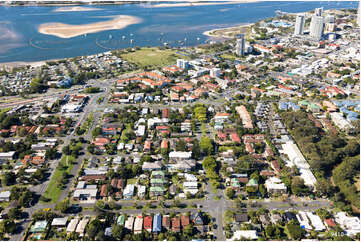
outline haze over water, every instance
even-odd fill
[[[244,23],[251,23],[258,20],[274,16],[277,9],[286,12],[304,12],[319,7],[326,9],[357,8],[359,2],[332,2],[319,1],[317,2],[260,2],[225,5],[177,7],[151,8],[149,4],[103,5],[94,5],[90,7],[101,8],[101,11],[73,12],[53,12],[60,6],[24,6],[18,7],[0,6],[0,62],[27,61],[36,61],[94,54],[114,49],[125,48],[133,46],[160,46],[165,42],[172,46],[178,46],[186,39],[184,45],[189,46],[204,43],[209,37],[202,35],[203,32],[211,29],[234,26]],[[109,20],[118,15],[131,15],[142,19],[141,23],[135,24],[119,30],[110,30],[64,39],[49,35],[39,34],[38,29],[39,25],[46,23],[57,22],[76,25]],[[129,39],[135,40],[132,44]]]

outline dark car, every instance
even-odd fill
[[[76,214],[81,212],[82,211],[82,207],[78,205],[74,204],[75,205],[70,206],[67,210],[66,212],[72,214]]]

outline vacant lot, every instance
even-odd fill
[[[142,48],[142,49],[132,52],[121,55],[121,57],[128,61],[136,64],[141,68],[148,68],[161,67],[173,64],[175,64],[177,59],[181,58],[184,59],[189,59],[185,56],[180,54],[175,53],[177,52],[173,50],[164,49],[166,50],[160,50],[156,48]]]

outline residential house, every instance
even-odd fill
[[[148,232],[152,232],[153,217],[151,216],[146,216],[144,219],[144,229],[148,231]]]
[[[177,216],[171,219],[173,220],[171,220],[172,226],[172,232],[180,232],[181,230],[181,222],[179,217]]]
[[[154,215],[153,224],[153,233],[160,233],[162,230],[162,218],[160,214],[159,213]]]
[[[135,219],[134,226],[134,234],[138,234],[142,232],[143,226],[143,217],[142,215],[138,215]]]
[[[170,216],[168,215],[164,215],[162,218],[162,225],[165,229],[169,230],[171,226],[170,221]]]

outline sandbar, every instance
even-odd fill
[[[247,29],[253,25],[252,23],[247,23],[249,24],[244,24],[237,26],[233,27],[229,27],[225,28],[214,29],[207,31],[203,32],[203,35],[209,36],[209,37],[228,38],[234,38],[236,34],[240,34],[240,33],[244,34],[249,30]]]
[[[85,7],[79,6],[75,6],[73,7],[62,7],[56,8],[56,9],[52,11],[55,12],[72,12],[89,11],[96,11],[103,10],[99,8]]]
[[[103,31],[107,30],[122,29],[130,25],[140,23],[141,19],[133,16],[123,15],[119,15],[111,20],[93,23],[78,25],[73,25],[61,23],[47,23],[39,25],[38,31],[43,34],[56,36],[62,38],[70,38],[90,33],[94,33]]]
[[[197,6],[201,6],[218,5],[222,5],[235,4],[246,3],[257,2],[260,0],[237,0],[235,1],[214,2],[206,2],[192,1],[181,3],[165,3],[152,5],[150,6],[154,8],[161,7],[180,7]]]

